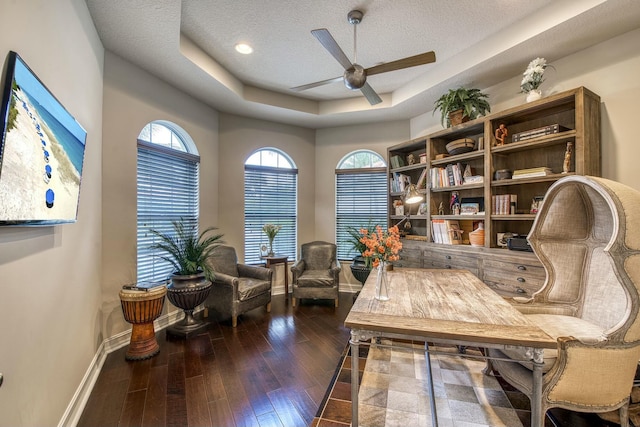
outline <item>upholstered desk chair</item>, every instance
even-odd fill
[[[558,181],[550,187],[528,237],[531,245],[546,270],[546,281],[542,288],[529,299],[516,299],[515,306],[533,322],[558,340],[557,351],[545,350],[542,393],[542,416],[549,408],[558,407],[576,411],[602,413],[618,409],[622,426],[628,426],[629,397],[640,354],[639,288],[640,284],[640,192],[616,182],[600,178],[581,176],[569,176]],[[531,397],[532,392],[531,365],[492,360],[493,366],[505,380]],[[515,356],[511,351],[489,350],[492,356]]]
[[[212,289],[205,303],[206,308],[212,308],[222,315],[231,317],[233,327],[237,327],[237,318],[241,314],[264,305],[269,313],[271,306],[272,271],[273,270],[258,266],[252,266],[238,263],[237,257],[234,247],[222,245],[217,247],[207,261],[215,273]]]
[[[297,298],[327,299],[334,299],[336,308],[339,303],[339,277],[341,269],[340,263],[336,257],[336,245],[332,243],[321,241],[315,241],[301,245],[301,257],[294,264],[291,268],[292,274],[292,305],[295,306]]]

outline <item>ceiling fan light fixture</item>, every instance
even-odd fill
[[[240,53],[243,54],[247,55],[252,53],[253,52],[253,48],[249,45],[245,43],[239,43],[235,45],[235,50]]]

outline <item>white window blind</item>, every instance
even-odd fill
[[[342,260],[349,260],[360,254],[353,251],[350,241],[350,236],[347,231],[348,227],[354,227],[358,229],[365,227],[369,224],[375,225],[380,224],[385,230],[387,226],[387,173],[386,168],[375,168],[351,169],[336,169],[336,237],[338,258]]]
[[[199,209],[198,201],[199,187],[198,180],[199,156],[139,140],[138,143],[137,168],[137,282],[166,280],[172,271],[172,265],[158,257],[157,251],[149,248],[159,239],[148,230],[155,229],[164,233],[169,233],[173,231],[172,221],[182,219],[188,227],[197,226]]]
[[[262,230],[263,226],[268,223],[282,226],[274,241],[274,252],[280,255],[287,255],[292,259],[296,259],[297,235],[297,169],[245,165],[244,189],[245,211],[245,263],[252,264],[262,262],[260,258],[260,245],[268,245],[268,238]]]

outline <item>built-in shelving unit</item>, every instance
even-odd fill
[[[418,190],[425,196],[424,205],[404,206],[404,213],[410,213],[410,230],[401,229],[409,234],[405,240],[404,260],[407,265],[433,267],[433,249],[454,251],[459,263],[444,263],[449,268],[467,267],[469,259],[474,259],[472,270],[483,278],[482,260],[488,256],[509,255],[509,262],[522,258],[532,267],[538,264],[535,256],[499,248],[498,233],[515,233],[522,236],[527,235],[536,217],[531,209],[534,198],[542,198],[553,183],[565,176],[574,174],[600,176],[600,97],[583,86],[499,112],[390,147],[388,151],[390,181],[402,179],[416,184],[421,174],[426,173],[425,185]],[[482,182],[441,186],[434,182],[434,168],[452,168],[455,164],[459,170],[469,167],[473,176],[482,176]],[[433,221],[457,222],[464,232],[461,244],[452,245],[436,243],[432,225]],[[479,202],[484,205],[479,214],[463,215],[450,210],[450,201],[454,191],[458,193],[460,202]],[[548,167],[547,175],[515,179],[496,179],[496,171],[512,171]],[[394,205],[403,201],[403,192],[398,190],[389,193],[389,225],[398,224],[406,217],[402,214],[396,214]],[[463,138],[473,139],[476,143],[472,151],[450,156],[445,145]],[[479,247],[470,247],[468,235],[481,222],[485,227],[484,244]],[[518,200],[516,204],[500,211],[492,204],[492,198],[498,197],[505,198]],[[495,135],[502,124],[509,130],[504,145],[499,145]],[[521,136],[535,129],[552,129],[557,126],[557,133]],[[518,134],[524,139],[513,143],[513,136]],[[493,264],[489,270],[495,276],[496,268]],[[461,256],[466,253],[468,259],[463,262]],[[568,145],[571,153],[567,156]]]

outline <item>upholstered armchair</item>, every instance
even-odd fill
[[[212,308],[221,315],[231,317],[233,327],[237,327],[237,320],[239,315],[264,305],[269,313],[271,305],[272,270],[263,267],[238,264],[235,248],[229,246],[221,245],[215,249],[207,261],[215,273],[212,289],[205,303],[206,308]]]
[[[292,274],[292,305],[295,306],[297,298],[329,299],[335,299],[335,307],[338,307],[339,301],[339,278],[341,267],[339,262],[336,257],[336,245],[332,243],[320,241],[316,241],[307,243],[301,245],[301,257],[294,264],[291,268]]]
[[[628,414],[629,397],[640,354],[639,288],[640,284],[640,192],[618,183],[600,178],[581,176],[569,176],[558,181],[550,187],[528,237],[531,246],[546,270],[546,281],[542,288],[529,299],[514,299],[513,304],[530,320],[557,340],[557,350],[544,350],[542,397],[542,417],[549,408],[558,407],[576,411],[601,413],[618,410],[622,426],[629,426]],[[529,396],[533,394],[530,364],[493,360],[487,368],[498,371],[505,380]],[[488,350],[493,357],[523,358],[512,350]]]

